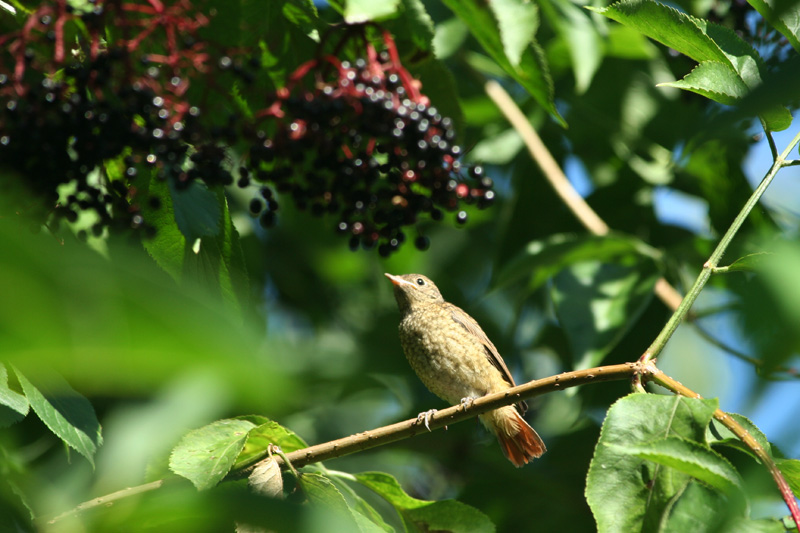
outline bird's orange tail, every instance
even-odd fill
[[[485,424],[495,433],[506,457],[517,467],[522,467],[533,459],[538,458],[546,452],[546,446],[535,430],[528,424],[513,406],[508,406],[483,415]]]

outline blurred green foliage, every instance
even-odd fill
[[[333,2],[318,9],[308,0],[207,2],[213,20],[207,35],[221,45],[259,48],[264,69],[256,86],[239,93],[230,80],[215,81],[239,96],[214,102],[213,113],[229,114],[284,83],[286,75],[311,57],[330,22],[376,20],[394,33],[402,59],[434,104],[456,120],[468,160],[487,163],[499,197],[490,211],[470,211],[468,225],[424,222],[416,229],[431,239],[430,251],[417,251],[410,243],[386,260],[373,251],[350,252],[327,218],[317,219],[283,201],[276,227],[264,230],[247,213],[252,191],[200,189],[181,194],[154,180],[147,191],[161,199],[161,209],[149,213],[159,232],[144,244],[120,238],[75,239],[76,225],[54,232],[19,221],[13,207],[28,200],[17,190],[0,190],[0,358],[0,473],[0,531],[219,531],[261,523],[276,531],[408,530],[499,531],[627,531],[614,521],[614,487],[589,482],[607,458],[622,454],[627,462],[616,482],[629,489],[642,472],[677,467],[668,458],[703,445],[703,457],[738,468],[733,498],[699,482],[713,467],[669,471],[673,477],[659,479],[659,497],[678,498],[671,517],[681,528],[711,508],[705,532],[730,525],[719,517],[735,509],[733,520],[747,520],[742,497],[769,503],[762,531],[777,531],[780,497],[745,453],[706,437],[710,416],[703,402],[662,398],[624,398],[613,407],[602,436],[599,431],[610,405],[630,391],[627,383],[609,383],[536,398],[529,418],[548,444],[546,456],[519,471],[507,463],[491,437],[473,422],[303,469],[299,479],[286,479],[287,500],[266,500],[248,492],[242,480],[202,492],[170,475],[169,453],[189,431],[233,417],[239,432],[260,428],[248,445],[240,438],[222,441],[227,461],[275,438],[275,421],[289,438],[316,444],[408,418],[442,404],[424,389],[405,362],[397,337],[397,311],[384,273],[421,272],[435,280],[444,295],[479,320],[520,383],[580,367],[636,360],[671,314],[650,291],[660,275],[684,292],[752,190],[742,169],[758,113],[779,130],[797,96],[778,87],[797,74],[786,67],[795,51],[774,34],[757,33],[745,21],[752,9],[735,1],[673,3],[692,16],[721,22],[729,47],[754,46],[736,59],[765,53],[762,76],[767,103],[752,99],[753,78],[720,105],[704,97],[728,72],[703,79],[703,90],[681,93],[679,81],[712,54],[714,35],[701,34],[707,55],[691,54],[692,34],[661,44],[597,14],[610,7],[563,0],[482,2],[476,1]],[[721,343],[734,327],[753,360],[751,403],[798,362],[800,251],[766,209],[754,211],[726,254],[729,263],[752,252],[773,251],[774,257],[713,278],[713,294],[725,303],[708,332]],[[573,179],[586,187],[587,201],[616,232],[606,237],[589,236],[555,194],[482,87],[489,77],[501,81]],[[667,224],[656,215],[654,199],[659,190],[680,191],[707,208],[707,228]],[[43,521],[92,498],[168,476],[164,488],[49,524]],[[672,433],[693,443],[645,450],[646,434],[662,431],[672,401],[688,410],[669,422]],[[179,459],[199,458],[200,487],[213,486],[225,473],[208,471],[202,445]],[[663,24],[688,19],[651,2],[635,2]],[[625,505],[619,512],[630,524],[656,527],[656,513],[642,518]],[[692,375],[698,365],[686,359],[670,369],[676,379]],[[11,31],[22,21],[0,8],[0,30]],[[777,12],[778,30],[798,37],[785,12]],[[728,370],[712,368],[704,377],[718,386]],[[79,412],[90,419],[88,426],[61,420]],[[641,442],[627,442],[623,424],[634,426]],[[76,392],[92,404],[63,408]],[[228,156],[233,167],[245,148],[233,145]],[[788,461],[786,474],[797,487],[798,468]],[[200,95],[209,81],[199,77],[191,90]],[[632,449],[602,447],[609,440]],[[743,63],[730,60],[738,75]],[[695,345],[699,358],[708,345]],[[697,305],[716,303],[711,295]]]

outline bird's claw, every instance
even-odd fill
[[[460,400],[460,405],[465,409],[471,408],[476,398],[469,396],[471,397],[465,397]]]
[[[429,423],[431,418],[438,410],[436,409],[431,409],[424,412],[419,413],[417,419],[417,423],[424,422],[425,427],[429,432],[431,431]]]

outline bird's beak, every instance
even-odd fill
[[[396,276],[385,272],[385,276],[390,279],[391,282],[396,286],[400,286],[404,284],[407,284],[413,286],[411,287],[415,286],[410,282],[401,278],[402,277]]]

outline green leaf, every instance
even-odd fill
[[[193,251],[193,243],[178,226],[170,187],[164,182],[152,176],[148,182],[141,184],[142,193],[159,200],[160,205],[157,209],[149,205],[142,206],[143,217],[157,229],[155,236],[144,241],[145,248],[162,269],[179,282],[189,281],[217,292],[234,311],[241,312],[249,307],[249,286],[243,254],[238,235],[231,219],[226,200],[222,191],[215,192],[202,188],[203,205],[208,202],[207,194],[211,196],[218,221],[215,235],[201,238],[199,252]],[[196,205],[195,209],[205,210],[208,206]]]
[[[536,4],[519,0],[495,0],[488,4],[497,21],[504,52],[513,67],[519,66],[524,52],[530,44],[535,43],[534,38],[539,26],[538,10]]]
[[[343,495],[327,477],[316,473],[301,473],[299,480],[300,485],[313,509],[319,513],[325,513],[320,517],[316,519],[320,521],[319,526],[324,526],[321,522],[325,522],[324,527],[316,527],[317,530],[334,531],[385,532],[385,530],[366,516],[348,504]]]
[[[444,0],[445,4],[466,24],[472,34],[491,57],[504,71],[524,87],[551,116],[564,126],[565,122],[555,107],[553,84],[543,52],[533,36],[529,45],[525,48],[517,65],[513,65],[506,55],[497,22],[490,11],[486,3],[475,0]]]
[[[636,254],[658,260],[661,254],[656,250],[638,239],[621,234],[611,234],[604,236],[569,234],[556,234],[542,240],[530,241],[525,248],[505,265],[497,276],[495,287],[499,288],[527,278],[529,291],[536,290],[556,274],[569,266],[583,261],[594,260],[605,262],[617,261],[624,257]]]
[[[260,0],[246,0],[243,6],[243,15],[241,32],[246,35],[258,36],[261,50],[261,63],[266,76],[264,89],[268,92],[283,86],[289,73],[300,64],[315,55],[320,31],[323,27],[312,0],[274,0],[267,2]]]
[[[461,49],[469,33],[467,26],[457,17],[453,17],[436,25],[433,41],[433,48],[437,59],[443,60],[449,57]]]
[[[608,35],[606,45],[606,55],[610,57],[615,57],[634,60],[650,60],[657,56],[657,49],[646,37],[633,28],[620,25],[611,25],[608,29]]]
[[[743,515],[744,509],[740,506],[736,507],[724,494],[695,480],[691,480],[669,508],[667,517],[660,525],[659,531],[705,533],[780,533],[785,531],[777,520],[752,520]]]
[[[227,475],[243,448],[249,431],[255,426],[248,420],[226,419],[217,421],[198,429],[188,432],[173,450],[170,456],[169,465],[171,470],[175,473],[190,480],[198,490],[208,489],[214,487]]]
[[[519,152],[523,148],[524,144],[518,132],[513,128],[501,132],[495,135],[482,138],[469,153],[469,160],[479,162],[486,164],[496,164],[501,165],[508,164]]]
[[[592,10],[616,21],[634,28],[651,38],[701,63],[710,62],[718,63],[726,68],[713,67],[713,76],[701,71],[694,80],[685,81],[686,88],[707,96],[714,94],[724,99],[741,87],[751,91],[760,85],[767,71],[763,60],[751,46],[730,29],[685,14],[675,9],[650,0],[624,0],[603,8],[587,7]],[[761,115],[772,131],[779,131],[786,128],[786,110],[781,106],[773,106]]]
[[[11,389],[8,383],[8,372],[6,366],[0,361],[0,427],[7,427],[22,420],[28,413],[30,408],[30,404],[25,396]]]
[[[665,512],[665,518],[662,522],[661,531],[665,531],[701,533],[716,533],[729,530],[721,528],[728,506],[728,500],[722,493],[695,480],[691,479],[684,486],[672,503]]]
[[[402,0],[403,9],[400,16],[389,25],[390,29],[394,29],[394,25],[401,25],[403,29],[403,36],[407,36],[413,45],[412,51],[416,47],[415,53],[422,51],[429,52],[433,47],[433,41],[435,33],[434,28],[434,23],[421,0]],[[398,48],[402,48],[398,41],[400,37],[399,32],[393,31]]]
[[[689,74],[679,81],[662,83],[658,86],[668,86],[691,91],[723,104],[728,105],[735,105],[737,101],[748,93],[748,89],[741,79],[730,75],[730,70],[728,66],[720,62],[714,61],[706,61],[698,64]]]
[[[735,469],[725,458],[706,447],[696,442],[692,442],[678,437],[670,436],[663,439],[635,445],[613,445],[620,453],[634,455],[640,458],[669,467],[689,475],[725,493],[731,492],[735,490],[741,491],[743,484],[741,477]]]
[[[386,523],[383,516],[369,503],[356,492],[350,482],[352,477],[348,474],[341,476],[334,476],[329,478],[332,483],[336,486],[343,495],[351,508],[364,516],[384,531],[390,533],[394,532],[395,528]]]
[[[200,253],[194,254],[196,260],[189,260],[184,265],[184,277],[198,282],[204,286],[220,291],[223,301],[227,303],[234,312],[243,313],[248,309],[250,296],[249,291],[249,284],[243,252],[239,240],[239,236],[231,218],[226,199],[222,191],[216,191],[216,200],[222,212],[222,221],[220,233],[214,237],[202,238],[200,246]]]
[[[748,0],[748,3],[774,28],[783,35],[797,52],[800,52],[800,3],[790,0]]]
[[[764,121],[770,131],[782,131],[787,129],[791,126],[793,119],[791,112],[786,108],[782,106],[771,106],[760,112],[759,115]]]
[[[633,27],[649,37],[699,62],[714,61],[725,64],[751,89],[760,83],[763,62],[755,50],[732,31],[721,26],[685,14],[675,9],[650,0],[624,0],[603,8],[587,8],[626,25]]]
[[[598,365],[636,322],[653,296],[653,289],[660,274],[652,261],[630,256],[626,264],[588,261],[571,265],[554,277],[550,292],[559,322],[566,332],[572,350],[575,369],[588,368]]]
[[[291,24],[296,26],[307,35],[311,36],[318,33],[319,18],[317,10],[313,0],[288,0],[283,6],[282,13],[286,20]]]
[[[102,443],[101,427],[90,402],[71,388],[61,377],[55,374],[49,374],[45,379],[37,380],[36,386],[27,379],[16,367],[12,367],[33,410],[49,429],[63,441],[82,455],[94,466],[94,456],[98,448]]]
[[[706,437],[708,443],[713,446],[718,445],[726,446],[736,448],[749,454],[755,459],[759,460],[753,451],[747,446],[726,427],[714,419],[708,429]],[[771,446],[763,432],[750,420],[745,416],[735,413],[727,413],[727,415],[745,429],[758,443],[768,454],[771,454]]]
[[[246,442],[237,459],[235,469],[243,468],[259,460],[267,455],[266,450],[270,444],[279,445],[284,452],[289,452],[308,447],[307,443],[292,431],[265,417],[257,415],[238,416],[238,420],[245,420],[257,425],[248,431]]]
[[[353,24],[379,20],[390,17],[396,13],[402,0],[385,0],[377,2],[373,0],[347,0],[345,5],[344,16],[346,23]]]
[[[800,460],[796,459],[779,459],[774,460],[795,495],[800,494]]]
[[[749,254],[738,259],[737,259],[727,267],[727,271],[730,272],[738,271],[751,272],[758,270],[764,263],[764,261],[775,255],[769,252],[759,252],[757,253]]]
[[[230,96],[233,103],[237,109],[247,120],[251,120],[253,117],[252,111],[246,98],[242,94],[238,81],[232,85]]]
[[[767,519],[755,520],[743,517],[734,517],[724,524],[724,529],[715,529],[714,532],[723,531],[727,533],[786,533],[787,529],[782,525],[780,521]]]
[[[193,243],[197,239],[207,236],[214,236],[219,233],[221,216],[220,209],[216,195],[203,183],[195,180],[191,182],[184,188],[177,188],[174,180],[168,180],[169,189],[172,200],[173,212],[178,227],[189,243]]]
[[[572,67],[575,78],[575,91],[580,94],[587,90],[595,73],[602,62],[604,48],[602,39],[595,24],[590,18],[588,13],[570,0],[541,0],[541,6],[550,23],[569,48]]]
[[[416,499],[406,494],[396,479],[391,475],[380,472],[366,472],[355,475],[356,480],[381,496],[397,510],[403,520],[407,531],[446,531],[456,533],[486,533],[495,531],[495,527],[488,517],[475,508],[454,500],[436,501],[428,501]]]
[[[464,119],[459,101],[457,84],[453,75],[443,62],[431,56],[430,58],[414,66],[410,71],[422,84],[422,91],[430,98],[432,103],[442,115],[452,119],[457,131],[462,131]]]
[[[667,515],[674,498],[680,498],[691,477],[680,471],[659,465],[622,451],[620,447],[646,445],[655,440],[667,437],[677,437],[700,444],[704,443],[706,429],[719,403],[714,399],[692,399],[676,396],[666,396],[650,394],[631,394],[615,402],[607,413],[587,476],[586,497],[600,531],[632,531],[653,530]]]

